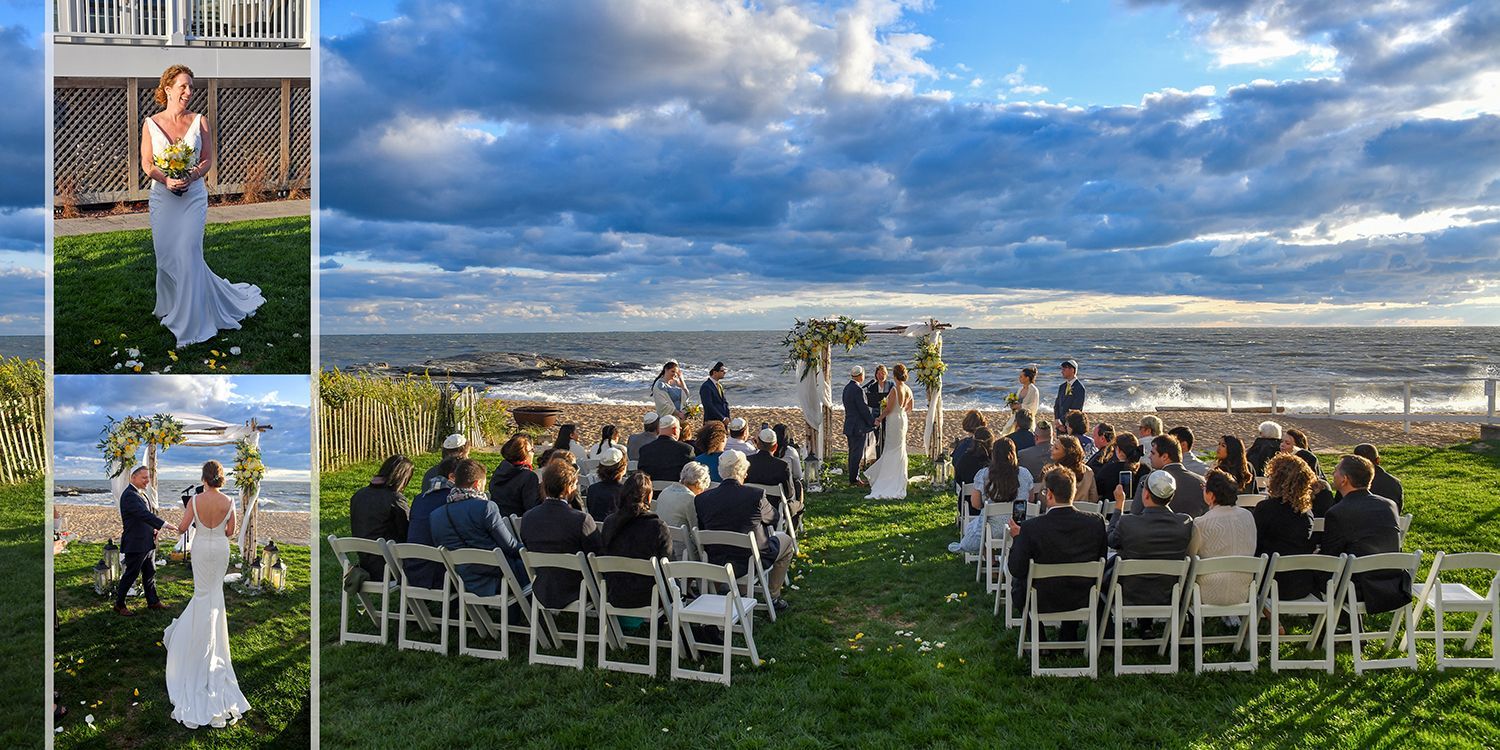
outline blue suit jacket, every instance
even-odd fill
[[[436,509],[444,505],[452,488],[444,487],[426,492],[413,501],[410,510],[408,533],[405,541],[430,546],[435,546],[431,529],[430,516]],[[429,561],[412,559],[403,562],[408,578],[416,585],[429,588],[440,587],[445,568],[442,564]]]
[[[842,402],[844,413],[843,434],[848,435],[858,435],[874,431],[874,419],[867,403],[865,391],[860,384],[851,379],[845,386],[842,392]]]
[[[514,572],[521,567],[519,557],[520,543],[503,527],[497,505],[487,499],[473,498],[445,504],[431,513],[429,517],[431,532],[435,545],[449,549],[501,549]],[[493,596],[499,589],[501,573],[492,566],[465,565],[458,567],[467,591],[480,596]]]
[[[1072,395],[1067,395],[1068,384],[1065,382],[1059,385],[1054,405],[1054,417],[1061,421],[1069,411],[1076,409],[1080,411],[1084,411],[1085,391],[1081,380],[1075,379],[1072,386]]]
[[[730,419],[730,409],[726,397],[721,393],[720,388],[711,377],[706,379],[700,387],[700,402],[703,408],[703,416],[705,423]]]
[[[122,494],[120,501],[120,510],[123,530],[120,545],[122,555],[143,554],[156,548],[154,532],[166,524],[165,520],[152,513],[144,495],[133,485],[129,485]]]

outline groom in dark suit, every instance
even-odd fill
[[[874,429],[874,419],[867,403],[863,386],[864,372],[862,367],[854,366],[851,371],[851,379],[845,386],[842,392],[842,401],[844,412],[843,431],[848,443],[848,478],[851,485],[869,486],[859,478],[859,472],[863,458],[863,449],[866,443],[868,434]]]
[[[149,482],[149,473],[143,465],[132,472],[130,482],[120,498],[120,511],[123,530],[120,544],[124,570],[116,589],[114,611],[121,616],[134,616],[125,605],[125,597],[139,575],[149,610],[168,609],[160,602],[155,585],[155,568],[154,557],[157,533],[167,522],[152,512],[143,491]]]
[[[1067,414],[1073,410],[1084,411],[1085,397],[1085,391],[1082,383],[1076,379],[1077,365],[1074,360],[1069,359],[1062,362],[1060,368],[1064,382],[1059,385],[1054,405],[1054,414],[1059,434],[1063,434],[1062,427],[1064,427]]]

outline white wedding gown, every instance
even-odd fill
[[[1029,411],[1036,417],[1040,402],[1040,392],[1037,386],[1029,383],[1021,388],[1018,392],[1019,404],[1021,409]],[[1013,410],[1009,419],[998,437],[1004,436],[1015,430],[1015,419]]]
[[[198,522],[195,506],[194,537],[191,557],[195,592],[182,613],[165,629],[162,641],[167,653],[165,673],[169,699],[173,705],[172,718],[190,729],[206,726],[222,727],[236,722],[250,707],[240,688],[232,665],[223,584],[229,561],[229,541],[224,531],[233,510],[215,527],[206,527]]]
[[[884,420],[885,438],[885,447],[879,459],[865,471],[865,476],[872,489],[866,499],[904,499],[907,493],[908,473],[907,439],[908,425],[908,414],[904,405],[895,408]],[[893,390],[891,395],[896,395],[897,391]]]
[[[150,221],[157,266],[155,315],[175,336],[178,348],[212,339],[220,330],[239,329],[241,320],[253,314],[265,301],[258,286],[246,283],[232,283],[214,274],[205,261],[203,245],[208,203],[207,190],[202,180],[194,180],[182,196],[175,195],[162,183],[152,181],[149,199]],[[201,117],[196,115],[183,139],[197,154],[202,147]],[[153,148],[157,153],[171,144],[170,139],[154,120],[147,118],[147,127],[151,134]]]

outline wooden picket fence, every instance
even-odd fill
[[[321,471],[332,471],[361,461],[380,460],[397,453],[409,456],[438,451],[450,430],[462,431],[471,445],[478,449],[490,447],[477,415],[483,396],[471,387],[458,390],[444,389],[437,398],[420,405],[394,406],[367,396],[356,396],[337,406],[320,401],[319,463]]]
[[[0,405],[0,484],[12,484],[46,474],[47,468],[45,398],[41,395],[35,395],[18,401]]]

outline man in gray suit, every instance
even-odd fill
[[[1152,441],[1148,458],[1152,468],[1169,474],[1175,480],[1175,492],[1170,500],[1170,508],[1173,512],[1184,513],[1192,517],[1202,516],[1208,510],[1203,494],[1205,480],[1203,476],[1190,471],[1182,465],[1182,448],[1176,438],[1170,435],[1159,435]],[[1135,514],[1143,513],[1145,488],[1143,482],[1131,506],[1130,513]],[[1117,488],[1117,500],[1120,493]]]
[[[1142,484],[1146,489],[1143,498],[1145,508],[1139,513],[1125,514],[1119,511],[1124,501],[1117,496],[1117,510],[1108,527],[1107,544],[1117,551],[1120,559],[1180,560],[1186,557],[1195,532],[1192,518],[1186,514],[1174,512],[1168,508],[1180,486],[1169,472],[1159,470],[1151,473]],[[1169,602],[1174,579],[1169,576],[1133,576],[1121,582],[1126,604],[1162,604]]]
[[[1051,462],[1052,426],[1048,421],[1040,421],[1034,426],[1035,440],[1035,445],[1018,451],[1017,456],[1018,464],[1028,470],[1039,485],[1044,472],[1044,467]]]
[[[1194,435],[1191,429],[1186,426],[1177,426],[1169,430],[1168,434],[1176,438],[1181,446],[1182,458],[1181,462],[1186,469],[1201,476],[1206,476],[1210,467],[1193,453]]]

